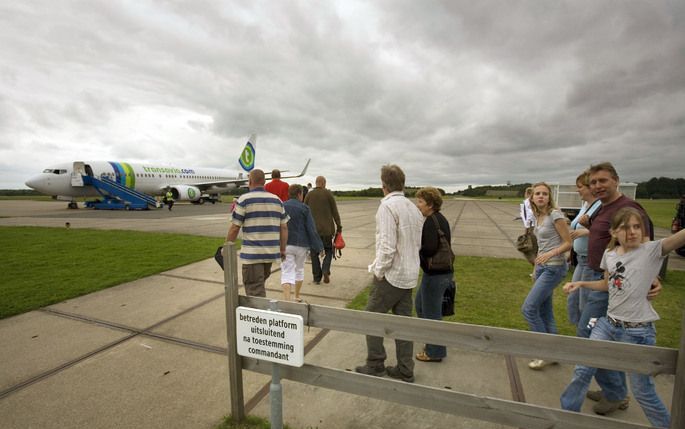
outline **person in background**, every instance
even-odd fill
[[[529,228],[535,225],[535,217],[531,205],[531,198],[533,191],[533,187],[529,187],[525,189],[524,199],[520,206],[520,215],[518,219],[522,220],[524,228]]]
[[[240,251],[240,259],[242,266],[242,277],[246,295],[266,297],[265,283],[270,275],[272,263],[284,258],[288,239],[288,216],[283,207],[283,203],[274,195],[264,190],[265,176],[263,171],[259,169],[253,169],[248,176],[248,192],[240,196],[233,212],[226,240],[230,242],[234,242],[242,228],[243,239]]]
[[[404,196],[405,175],[398,165],[384,165],[381,170],[381,179],[384,196],[376,213],[375,258],[369,269],[374,278],[365,311],[384,313],[390,311],[395,315],[411,317],[412,305],[412,290],[417,284],[420,263],[421,233],[424,219],[416,206]],[[413,342],[400,339],[395,340],[397,366],[385,367],[386,353],[383,343],[383,337],[366,335],[367,353],[366,364],[355,368],[355,372],[375,376],[387,375],[408,382],[414,382]]]
[[[447,243],[451,243],[451,233],[449,223],[440,211],[443,201],[440,192],[435,187],[425,187],[416,192],[416,205],[425,219],[422,228],[421,248],[419,252],[420,258],[420,264],[423,271],[423,276],[415,300],[415,308],[419,318],[438,320],[442,320],[442,307],[443,295],[453,280],[453,268],[436,270],[429,266],[429,259],[437,253],[440,243],[440,236],[438,230],[438,226],[445,236]],[[424,350],[414,356],[417,360],[425,362],[441,362],[446,356],[446,346],[440,345],[426,344]]]
[[[305,204],[309,206],[316,225],[317,231],[323,243],[325,254],[322,262],[319,257],[320,252],[311,251],[311,257],[313,278],[314,284],[320,284],[323,278],[323,283],[329,283],[331,274],[331,266],[333,255],[333,249],[332,242],[334,234],[342,231],[342,227],[340,217],[335,199],[331,191],[326,188],[326,180],[324,176],[318,176],[316,179],[316,188],[309,192],[304,200]]]
[[[271,176],[272,180],[264,186],[265,190],[279,197],[279,199],[283,202],[287,201],[289,197],[288,192],[289,187],[287,183],[281,180],[281,174],[278,169],[274,169]]]
[[[556,206],[552,197],[550,186],[540,181],[533,186],[532,207],[535,217],[535,233],[538,243],[538,254],[535,260],[534,284],[523,304],[521,310],[532,331],[545,333],[558,334],[553,310],[553,292],[567,274],[567,267],[565,253],[571,249],[571,241],[566,216]],[[555,363],[534,358],[529,364],[529,369],[540,370],[546,366]]]
[[[173,194],[171,190],[172,189],[167,189],[167,192],[166,192],[164,201],[167,205],[168,206],[168,210],[171,211],[174,204]]]
[[[304,277],[304,268],[305,256],[309,250],[320,252],[323,250],[323,244],[317,232],[309,207],[302,203],[302,185],[294,184],[289,187],[289,198],[284,204],[285,211],[289,217],[288,226],[288,236],[285,257],[281,266],[281,281],[285,301],[289,301],[291,297],[291,291],[294,285],[294,300],[298,302],[302,301],[300,293]]]
[[[572,282],[593,280],[593,274],[587,263],[588,242],[589,230],[580,223],[580,219],[585,215],[592,217],[598,211],[601,206],[601,200],[596,199],[592,194],[589,187],[589,176],[586,170],[576,178],[576,185],[582,204],[579,212],[570,225],[570,236],[573,241],[573,252],[576,256],[576,261]],[[569,321],[574,325],[578,324],[582,310],[585,304],[589,290],[580,288],[570,293],[567,298],[567,309]]]
[[[650,346],[656,345],[656,332],[653,323],[660,318],[649,302],[648,295],[652,285],[652,280],[658,275],[663,260],[669,252],[685,244],[685,230],[658,241],[648,241],[649,234],[641,212],[631,207],[626,207],[617,211],[611,222],[610,231],[612,239],[604,253],[600,265],[605,273],[602,279],[593,281],[568,282],[563,288],[567,294],[581,287],[596,290],[607,291],[609,295],[607,314],[599,318],[591,332],[590,339],[615,341]],[[652,426],[662,428],[670,428],[670,413],[656,393],[653,377],[647,374],[631,373],[630,378],[632,392]],[[581,365],[576,365],[571,382],[560,396],[562,409],[579,412],[596,369]]]

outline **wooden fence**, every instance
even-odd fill
[[[280,302],[279,309],[284,312],[303,316],[305,326],[426,343],[440,344],[465,350],[517,356],[542,358],[560,362],[651,374],[676,374],[671,408],[673,429],[685,429],[685,314],[682,323],[682,332],[679,350],[667,348],[601,341],[507,329],[430,320],[336,308],[318,305]],[[515,427],[568,429],[629,429],[650,427],[603,417],[566,411],[559,409],[402,382],[389,379],[367,376],[348,371],[306,364],[300,368],[281,366],[281,377],[294,381],[353,394],[376,398],[416,407]],[[238,296],[237,261],[235,249],[231,244],[224,248],[228,355],[231,404],[231,412],[234,419],[241,420],[245,417],[241,370],[245,369],[271,375],[271,363],[239,356],[236,350],[236,331],[235,310],[239,305],[268,310],[270,299]]]

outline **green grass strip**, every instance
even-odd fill
[[[0,318],[4,318],[147,276],[212,257],[217,247],[223,243],[223,239],[187,235],[125,231],[28,227],[0,227],[0,246],[3,250],[3,267],[0,282]]]
[[[455,315],[442,319],[448,321],[523,330],[529,329],[520,309],[532,285],[531,275],[532,266],[523,260],[459,256],[456,263],[456,275],[457,287]],[[657,332],[657,345],[665,347],[678,348],[681,334],[681,322],[685,305],[685,272],[677,271],[668,271],[667,278],[663,283],[664,291],[651,303],[662,319],[656,322]],[[566,296],[559,286],[554,292],[554,312],[559,334],[575,336],[575,328],[568,320],[566,305]],[[354,298],[346,308],[364,310],[368,298],[370,286]],[[566,278],[569,282],[572,275],[570,271]]]

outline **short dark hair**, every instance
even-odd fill
[[[291,184],[288,189],[288,194],[290,199],[297,199],[298,195],[302,194],[302,186],[298,184]]]
[[[265,175],[262,169],[253,169],[249,174],[249,178],[254,185],[259,186],[263,186],[265,182]]]
[[[443,201],[441,194],[439,190],[433,187],[425,187],[418,190],[415,194],[416,198],[420,198],[425,201],[427,205],[431,207],[435,212],[440,211]]]
[[[591,165],[587,172],[588,176],[596,173],[600,171],[605,171],[609,172],[612,177],[616,180],[620,180],[617,172],[613,165],[609,162],[602,162],[602,163]]]
[[[281,174],[279,170],[277,169],[273,169],[272,172],[272,179],[275,178],[281,178]]]
[[[388,191],[392,192],[399,191],[403,191],[405,184],[405,175],[401,168],[396,165],[392,164],[390,165],[384,165],[381,169],[381,179],[382,183]]]

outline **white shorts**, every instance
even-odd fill
[[[304,247],[290,245],[286,245],[286,255],[281,264],[281,284],[294,284],[298,281],[302,281],[304,278],[304,264],[306,255],[309,249]]]

